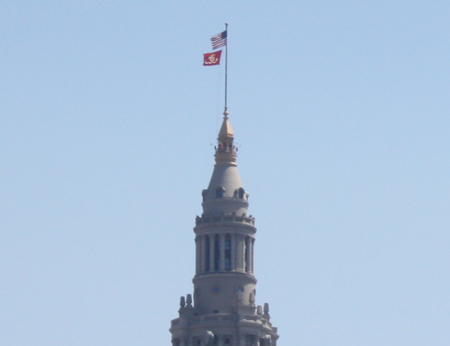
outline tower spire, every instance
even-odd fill
[[[221,127],[218,136],[217,140],[217,144],[215,156],[216,165],[232,165],[236,166],[236,160],[237,156],[236,152],[236,148],[234,145],[234,135],[228,115],[229,115],[228,108],[229,107],[225,107],[223,119]]]
[[[268,305],[256,305],[256,279],[254,272],[255,219],[248,212],[248,194],[243,187],[236,164],[236,149],[234,145],[234,135],[229,118],[228,108],[225,107],[222,124],[217,139],[218,143],[215,152],[215,164],[208,187],[202,191],[202,203],[203,213],[197,217],[194,229],[196,249],[196,271],[193,279],[194,289],[194,303],[190,304],[190,295],[180,300],[179,318],[172,321],[170,330],[172,334],[172,346],[209,346],[216,345],[245,346],[250,345],[275,346],[278,338],[277,329],[271,325]]]
[[[256,279],[254,272],[255,219],[248,212],[248,194],[243,187],[236,164],[237,155],[234,143],[234,135],[229,118],[227,99],[227,24],[225,31],[212,37],[213,50],[225,45],[225,105],[222,122],[218,135],[215,150],[215,164],[208,187],[202,191],[202,215],[196,217],[194,230],[196,251],[193,301],[190,294],[180,299],[179,317],[171,321],[172,346],[227,346],[276,346],[278,336],[276,327],[271,325],[268,304],[256,306]]]

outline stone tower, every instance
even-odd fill
[[[278,338],[277,329],[270,324],[269,306],[266,302],[263,307],[256,304],[256,279],[253,272],[254,265],[255,219],[248,212],[248,193],[244,190],[236,165],[236,149],[233,143],[234,137],[226,108],[215,151],[215,165],[208,188],[202,191],[203,213],[196,218],[195,234],[196,254],[196,272],[193,279],[194,293],[180,299],[179,317],[171,321],[172,346],[275,346]]]

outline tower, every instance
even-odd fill
[[[208,188],[202,191],[202,215],[196,217],[195,234],[196,258],[195,275],[193,279],[194,293],[180,299],[179,317],[171,321],[172,346],[275,346],[278,338],[277,329],[270,324],[269,304],[256,305],[256,279],[253,271],[254,267],[255,219],[248,212],[248,194],[242,185],[236,163],[237,158],[233,132],[226,107],[223,120],[219,133],[217,146],[215,148],[215,165]]]

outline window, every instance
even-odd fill
[[[230,234],[226,234],[225,239],[225,270],[230,271],[231,269],[231,238]]]
[[[223,187],[220,187],[216,189],[216,198],[223,198],[225,190]]]
[[[220,239],[219,235],[215,235],[215,239],[214,256],[214,262],[215,266],[214,270],[217,271],[221,270],[220,269]]]
[[[245,238],[244,247],[244,270],[247,272],[249,272],[250,269],[249,264],[250,266],[249,259],[249,237],[247,237]]]
[[[205,271],[207,272],[211,270],[210,265],[210,237],[206,235],[205,238]]]
[[[243,188],[239,188],[238,193],[238,195],[240,199],[244,199],[245,194],[245,190]]]

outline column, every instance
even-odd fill
[[[244,267],[245,272],[250,272],[251,268],[250,265],[250,238],[247,236],[245,239],[245,269]]]
[[[236,260],[236,269],[240,271],[244,270],[243,269],[243,258],[244,252],[243,239],[242,235],[238,234],[235,235],[236,241],[236,254],[235,252]]]
[[[251,264],[250,269],[253,274],[254,272],[254,247],[255,239],[250,239],[250,245],[251,253],[250,258]]]

